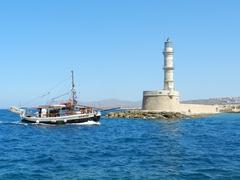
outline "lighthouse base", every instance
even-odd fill
[[[171,91],[163,90],[161,91],[144,91],[143,96],[142,108],[143,110],[154,111],[174,112],[178,112],[179,110],[180,103],[179,101],[180,97],[179,92],[175,91]]]
[[[171,91],[164,90],[160,91],[144,91],[143,95],[142,110],[154,112],[177,112],[188,115],[207,114],[212,114],[219,113],[219,107],[215,105],[209,105],[189,104],[184,104],[180,103],[180,97],[179,92],[175,91]]]

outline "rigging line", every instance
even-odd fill
[[[55,89],[57,89],[59,87],[58,91],[55,92],[58,92],[60,88],[60,86],[62,90],[64,86],[64,90],[67,85],[66,81],[67,82],[70,82],[70,77],[71,79],[70,75],[69,77],[61,81],[54,86],[52,86],[54,87],[49,90],[50,92]],[[55,99],[50,97],[49,98],[50,102],[52,99]],[[53,94],[57,94],[59,93],[55,93]]]
[[[52,101],[65,96],[70,94],[70,92],[66,92],[68,93],[65,93],[56,97],[50,99],[52,100]]]
[[[37,97],[33,99],[32,99],[29,101],[23,104],[26,105],[27,105],[38,100],[38,99],[43,98],[49,95],[51,93],[49,92],[45,94]]]
[[[68,81],[70,77],[66,78],[65,79],[60,81],[55,85],[51,88],[50,87],[49,91],[46,91],[48,92],[42,95],[32,99],[23,104],[24,105],[28,105],[33,102],[37,101],[38,99],[43,98],[51,94],[51,91],[55,89],[59,86],[63,84],[64,83],[66,83],[67,79]]]
[[[62,84],[57,88],[53,91],[52,91],[51,95],[52,97],[57,96],[64,93],[64,92],[68,92],[69,91],[70,92],[69,88],[70,90],[70,86],[69,83],[65,83],[63,84]],[[51,98],[50,96],[49,99]]]
[[[49,89],[49,92],[55,89],[59,86],[63,84],[63,83],[67,83],[65,82],[71,78],[69,77],[67,78],[66,78],[63,80],[59,81],[56,85]]]

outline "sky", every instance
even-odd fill
[[[236,0],[167,0],[80,0],[1,0],[0,5],[0,109],[14,105],[23,104],[42,96],[51,90],[55,91],[52,96],[66,92],[71,88],[70,71],[74,69],[79,100],[83,102],[94,101],[111,98],[124,100],[137,101],[142,99],[143,90],[159,90],[163,88],[163,57],[162,53],[164,40],[170,37],[174,45],[175,52],[174,56],[176,89],[180,91],[182,100],[198,99],[215,97],[240,96],[240,85],[239,81],[240,73],[240,19],[240,1]]]

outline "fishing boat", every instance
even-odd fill
[[[33,108],[30,109],[24,108],[11,107],[10,110],[15,113],[19,114],[22,122],[31,123],[52,124],[67,124],[80,123],[95,122],[99,122],[101,117],[101,113],[98,111],[94,110],[94,108],[80,105],[78,105],[76,94],[74,79],[74,73],[72,70],[71,74],[72,80],[71,99],[67,101],[62,103],[40,106]]]

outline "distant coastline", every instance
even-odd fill
[[[86,102],[82,103],[85,105],[97,107],[102,108],[104,107],[109,108],[120,107],[128,109],[140,109],[142,105],[142,101],[130,101],[114,99],[107,99],[98,101]],[[208,105],[221,105],[232,106],[230,105],[236,106],[240,105],[240,97],[220,97],[218,98],[201,99],[191,100],[182,101],[181,103],[199,104]]]

